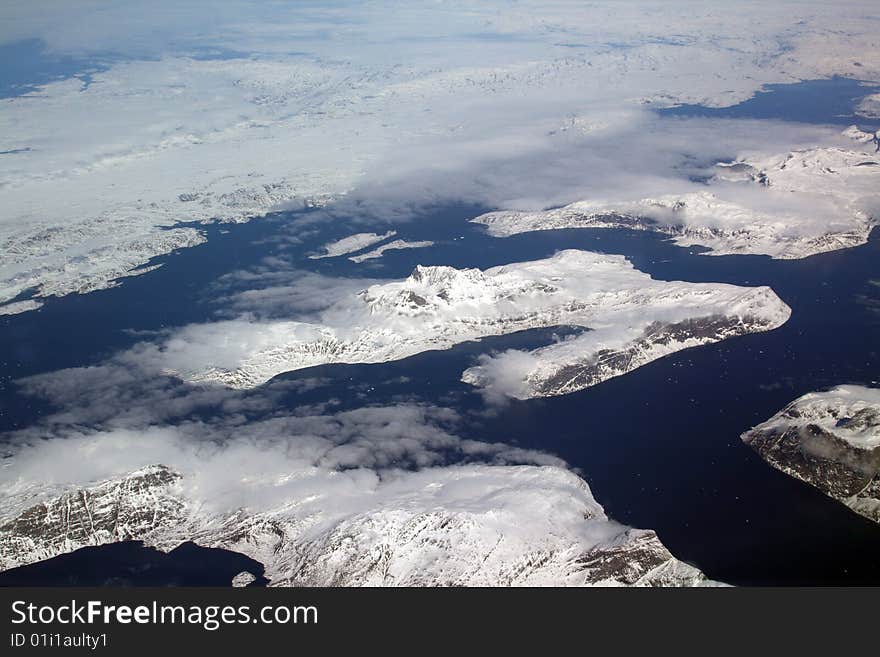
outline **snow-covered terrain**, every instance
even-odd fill
[[[313,406],[286,410],[267,397],[222,389],[207,391],[144,377],[127,365],[109,365],[40,375],[26,385],[53,399],[60,409],[37,425],[6,436],[0,469],[0,570],[32,562],[85,546],[136,538],[166,551],[185,541],[242,552],[263,563],[272,585],[699,585],[709,583],[697,569],[677,561],[651,531],[629,528],[608,518],[588,487],[561,459],[542,452],[459,437],[458,430],[467,420],[452,409],[418,404],[371,406],[331,413]],[[243,423],[242,417],[261,408],[270,415]]]
[[[700,571],[675,559],[652,532],[624,527],[608,519],[583,480],[559,467],[474,465],[398,473],[385,479],[365,479],[359,495],[333,496],[316,486],[311,490],[309,479],[320,479],[307,471],[291,471],[286,478],[301,480],[297,494],[273,508],[258,510],[245,508],[218,510],[200,500],[179,473],[157,464],[87,487],[72,489],[20,511],[0,526],[0,570],[26,564],[85,546],[137,538],[166,551],[186,540],[237,551],[264,563],[271,586],[440,586],[581,585],[688,586],[709,584]],[[242,473],[242,486],[251,486],[255,474]],[[20,501],[4,497],[4,506]]]
[[[358,233],[324,245],[321,253],[309,256],[312,259],[319,259],[346,255],[364,249],[396,235],[396,231],[392,230],[380,235],[376,233]]]
[[[100,289],[146,264],[150,258],[201,242],[203,236],[180,222],[242,221],[274,210],[326,204],[353,194],[362,199],[374,193],[391,203],[466,197],[496,207],[513,207],[526,196],[533,206],[546,207],[561,196],[572,199],[571,183],[536,166],[536,161],[561,147],[577,148],[584,131],[614,136],[618,144],[639,143],[641,161],[663,160],[645,152],[651,108],[685,102],[725,107],[748,98],[764,85],[839,75],[880,80],[880,58],[871,3],[762,6],[760,22],[730,3],[650,3],[540,3],[518,6],[450,2],[389,7],[357,4],[328,7],[299,3],[230,3],[212,14],[211,29],[205,30],[203,6],[157,1],[146,14],[128,4],[110,9],[37,1],[0,5],[0,37],[5,44],[39,38],[50,54],[95,61],[95,67],[0,102],[0,303]],[[780,128],[755,125],[752,138],[777,138]],[[34,303],[3,306],[2,314],[36,307]],[[689,150],[714,146],[691,138]],[[578,126],[562,135],[559,126]],[[656,171],[639,180],[656,180]]]
[[[506,396],[522,399],[560,395],[575,392],[627,373],[652,361],[680,350],[716,342],[733,337],[777,328],[788,319],[791,310],[768,288],[757,288],[753,291],[716,290],[714,294],[704,291],[646,288],[655,295],[650,305],[639,307],[641,292],[620,290],[620,306],[601,313],[591,320],[598,328],[532,351],[510,350],[494,355],[482,355],[479,364],[466,370],[462,376],[462,381],[482,388],[488,400]]]
[[[358,263],[373,259],[381,258],[386,251],[393,250],[405,249],[422,248],[434,245],[433,241],[416,241],[408,242],[404,240],[396,240],[382,245],[366,253],[349,257],[349,260]]]
[[[768,463],[791,476],[806,482],[845,504],[853,511],[880,523],[880,389],[845,384],[829,391],[809,393],[797,399],[767,421],[744,433],[741,439],[760,454]]]
[[[29,299],[27,300],[8,303],[0,306],[0,315],[11,315],[38,309],[44,305],[40,301]]]
[[[669,235],[679,245],[708,247],[710,254],[762,254],[784,259],[797,258],[862,244],[880,220],[877,189],[880,182],[880,162],[875,153],[876,136],[853,127],[843,133],[866,149],[817,148],[768,156],[756,155],[735,161],[718,163],[704,190],[631,200],[587,200],[541,212],[504,211],[487,213],[471,220],[487,227],[491,235],[502,237],[532,231],[571,228],[623,228],[654,231]]]
[[[218,382],[233,388],[254,388],[280,373],[328,363],[376,363],[404,358],[428,350],[445,349],[461,342],[535,328],[578,326],[595,330],[528,355],[506,353],[465,374],[468,381],[488,387],[498,387],[518,397],[569,392],[624,373],[651,360],[680,349],[737,335],[776,328],[787,320],[791,310],[768,288],[658,281],[635,269],[624,257],[568,249],[544,260],[504,265],[485,270],[419,266],[404,280],[373,285],[352,296],[341,286],[341,296],[307,321],[263,321],[247,318],[186,326],[175,333],[151,355],[158,366],[193,382]],[[511,390],[512,377],[519,383]]]

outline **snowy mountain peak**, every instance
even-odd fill
[[[485,278],[480,270],[475,268],[463,269],[458,269],[448,266],[429,266],[417,265],[405,282],[412,284],[440,290],[451,290],[458,287],[484,283]]]
[[[452,305],[463,300],[472,300],[487,296],[487,288],[492,286],[492,281],[486,279],[483,273],[477,269],[457,269],[446,266],[427,266],[417,265],[408,278],[398,282],[374,286],[363,292],[363,298],[372,313],[384,313],[408,315],[436,312],[439,308]]]

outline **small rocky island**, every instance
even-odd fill
[[[789,475],[808,483],[845,504],[854,511],[876,522],[880,522],[880,389],[846,385],[824,392],[813,392],[798,398],[770,419],[742,434],[742,440],[762,456],[768,463]]]

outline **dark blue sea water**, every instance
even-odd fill
[[[132,43],[129,52],[123,53],[110,51],[93,53],[87,56],[75,56],[52,51],[41,39],[28,39],[0,44],[0,99],[17,97],[36,92],[40,86],[56,81],[76,78],[82,81],[83,89],[92,83],[92,75],[106,70],[113,64],[121,61],[155,59],[156,55],[145,52]],[[251,53],[221,48],[207,47],[201,48],[195,47],[179,53],[197,60],[219,60],[248,58]],[[287,55],[299,55],[304,53],[292,51]]]
[[[584,391],[558,398],[513,402],[489,415],[479,394],[459,381],[460,373],[486,350],[530,346],[550,341],[552,331],[539,331],[495,338],[385,364],[325,366],[282,375],[279,380],[325,377],[332,384],[306,392],[287,391],[282,403],[292,406],[338,398],[341,409],[410,399],[456,408],[466,419],[458,433],[470,438],[508,442],[557,454],[583,475],[610,516],[627,524],[655,529],[674,554],[702,568],[710,577],[737,584],[880,584],[880,528],[810,487],[772,469],[739,440],[740,434],[806,392],[844,383],[880,385],[880,288],[871,282],[880,280],[880,230],[864,246],[794,261],[777,261],[761,256],[704,256],[699,249],[677,247],[656,235],[620,230],[572,230],[539,232],[502,239],[491,238],[467,220],[486,208],[450,206],[426,209],[420,220],[397,226],[401,238],[436,240],[432,248],[389,252],[372,265],[355,265],[344,258],[309,260],[304,256],[323,242],[364,229],[345,224],[311,224],[314,212],[279,214],[241,226],[208,227],[208,243],[160,260],[165,266],[106,291],[49,301],[41,311],[0,319],[0,430],[29,426],[50,410],[45,402],[24,397],[13,381],[23,375],[94,363],[144,338],[144,332],[212,319],[216,306],[211,303],[212,285],[222,274],[255,265],[268,254],[286,254],[299,268],[340,276],[403,277],[417,264],[488,267],[509,262],[546,257],[563,248],[579,248],[623,255],[657,279],[771,286],[793,309],[792,319],[780,329],[681,352]],[[839,106],[829,102],[826,113],[811,117],[833,123]],[[795,103],[803,89],[797,85],[764,94],[791,93]],[[320,230],[294,246],[287,237],[307,234],[306,227]],[[854,101],[846,87],[850,113]]]
[[[0,45],[0,60],[3,64],[0,68],[0,98],[11,98],[32,92],[41,85],[58,80],[78,77],[85,86],[90,83],[92,74],[105,69],[111,59],[110,55],[86,59],[51,53],[40,40],[30,39]]]
[[[750,99],[736,105],[724,108],[710,108],[699,105],[686,105],[658,110],[658,114],[665,116],[722,118],[770,119],[846,126],[857,123],[864,129],[876,130],[880,125],[877,121],[858,116],[853,111],[859,100],[871,93],[875,93],[880,85],[842,77],[835,77],[830,79],[807,81],[795,84],[781,84],[769,85]]]
[[[144,546],[141,541],[126,541],[98,547],[87,547],[40,562],[0,572],[0,586],[230,586],[232,578],[244,571],[250,572],[256,578],[249,586],[264,586],[268,581],[263,576],[264,568],[259,562],[237,553],[219,549],[202,547],[190,542],[184,543],[167,553]]]

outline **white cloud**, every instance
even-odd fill
[[[859,114],[866,117],[875,119],[880,118],[880,94],[871,94],[863,99],[859,104],[857,108],[858,115]]]
[[[221,315],[237,317],[244,314],[261,319],[285,317],[303,319],[315,318],[341,300],[373,285],[381,283],[382,279],[336,277],[300,270],[280,259],[274,259],[271,268],[260,267],[255,270],[240,270],[221,277],[213,287],[213,301]]]
[[[95,481],[159,462],[189,474],[200,470],[216,455],[253,449],[280,461],[269,470],[281,472],[292,464],[334,470],[365,468],[376,470],[425,467],[460,462],[563,464],[559,459],[535,451],[459,438],[454,433],[463,420],[453,409],[424,404],[404,403],[388,406],[373,406],[333,412],[332,398],[320,405],[296,405],[297,394],[325,387],[330,382],[316,378],[281,382],[253,391],[239,391],[216,387],[197,387],[157,373],[135,348],[97,366],[61,370],[17,380],[23,393],[46,401],[54,409],[33,426],[6,435],[5,452],[13,458],[4,462],[2,483],[9,485],[18,479],[36,482],[40,471],[47,486]]]
[[[229,514],[242,506],[256,513],[311,496],[327,507],[322,512],[334,519],[348,505],[354,508],[384,480],[394,482],[401,472],[475,463],[492,465],[535,464],[563,467],[565,462],[551,455],[504,444],[459,438],[455,433],[462,420],[452,409],[418,404],[367,407],[333,413],[315,407],[293,407],[280,403],[281,395],[324,382],[308,381],[277,386],[254,393],[192,387],[135,366],[122,358],[97,367],[68,369],[19,381],[25,393],[43,398],[58,409],[33,426],[6,435],[0,469],[0,491],[7,501],[1,515],[8,518],[34,502],[64,490],[122,476],[145,466],[162,464],[185,476],[189,501]]]

